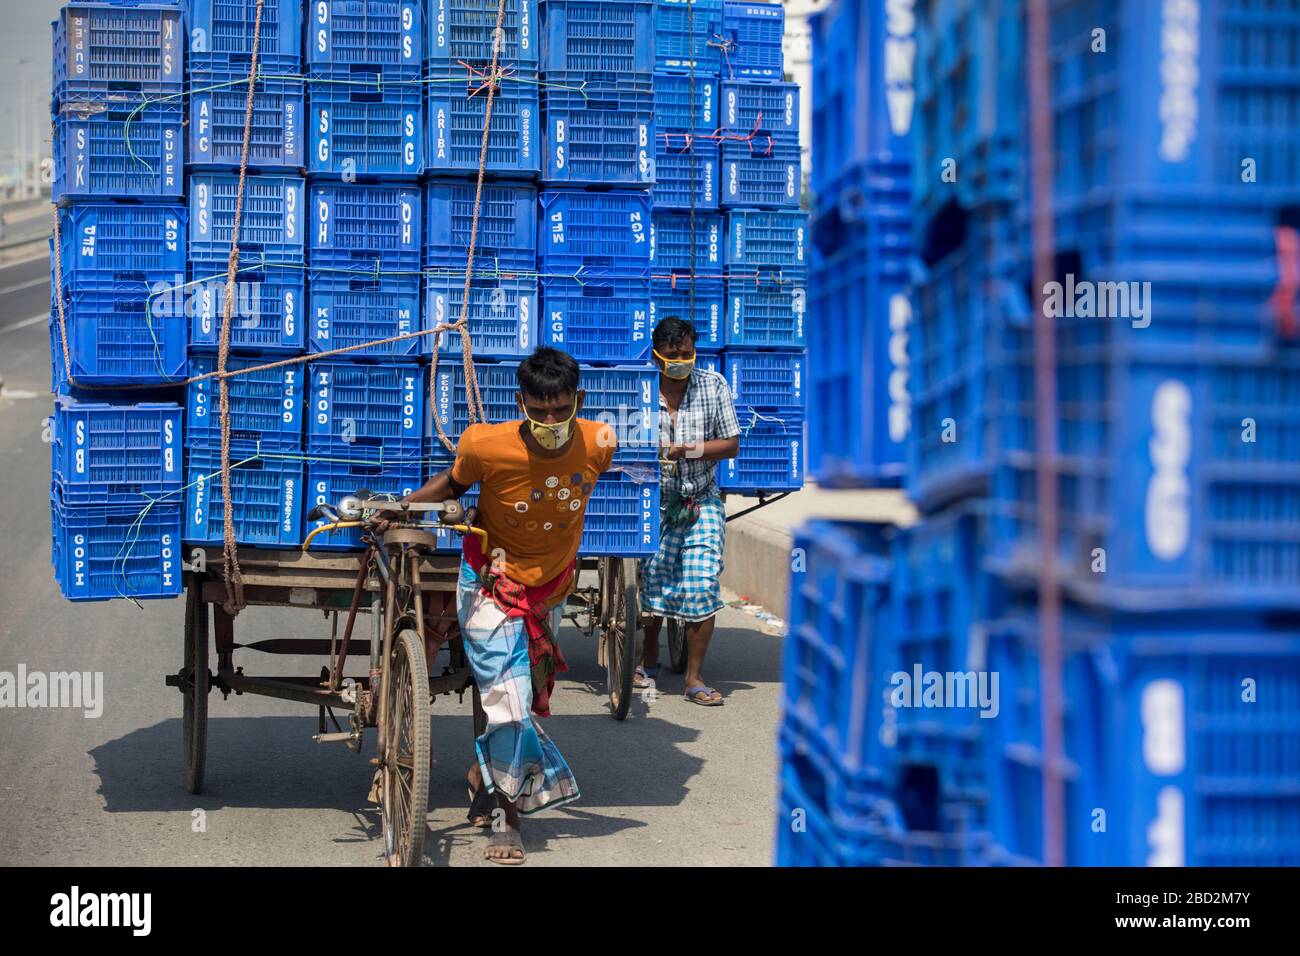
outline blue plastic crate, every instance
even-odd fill
[[[584,272],[580,277],[546,276],[542,279],[543,304],[542,343],[566,351],[581,362],[616,364],[648,360],[650,349],[649,302],[650,282],[648,275],[637,276]]]
[[[696,276],[693,293],[689,272],[664,275],[655,269],[651,280],[649,325],[652,331],[662,319],[669,317],[687,319],[694,324],[697,334],[696,348],[700,350],[721,350],[724,345],[725,311],[725,292],[723,280]]]
[[[311,188],[312,230],[309,246],[310,281],[312,288],[354,290],[370,288],[419,294],[423,240],[423,195],[420,187],[408,185],[314,183]]]
[[[184,192],[184,110],[179,100],[142,105],[138,97],[109,97],[92,103],[71,104],[60,109],[54,119],[52,201],[119,198],[179,200]]]
[[[239,241],[241,260],[261,255],[268,264],[302,263],[306,222],[306,181],[299,175],[271,174],[251,174],[245,177]],[[234,237],[234,219],[239,186],[239,174],[196,172],[189,175],[190,211],[190,255],[196,259],[228,259]]]
[[[741,79],[779,81],[783,79],[783,43],[785,28],[784,6],[778,3],[750,2],[726,2],[724,6],[724,21],[721,75],[724,80]]]
[[[907,337],[909,390],[912,408],[910,437],[906,443],[906,486],[909,496],[927,511],[968,493],[987,493],[989,475],[1005,444],[999,412],[1019,408],[1032,419],[1032,406],[1024,406],[1033,389],[1026,391],[1027,359],[1032,352],[1032,313],[1009,255],[1009,247],[1018,240],[1016,228],[1004,211],[993,207],[967,219],[962,244],[930,267],[912,289],[913,314]]]
[[[138,100],[182,93],[184,78],[184,30],[181,11],[174,6],[152,5],[127,8],[101,3],[76,3],[63,7],[53,25],[53,56],[52,95],[59,104],[99,99],[107,95],[133,95]]]
[[[307,436],[309,444],[327,441],[345,443],[357,449],[381,448],[386,456],[399,460],[420,457],[423,439],[428,377],[427,370],[419,366],[390,364],[361,365],[327,361],[311,363],[308,367],[309,401]]]
[[[187,443],[184,542],[195,544],[218,544],[224,540],[224,520],[227,497],[232,501],[236,544],[272,548],[295,548],[302,543],[304,464],[301,443],[285,444],[264,440],[232,442],[230,449],[231,487],[229,497],[222,484],[221,445]]]
[[[73,505],[58,501],[57,490],[51,501],[52,561],[56,580],[65,599],[76,601],[92,601],[118,598],[143,599],[176,597],[182,593],[181,509],[179,503],[145,505],[125,504]]]
[[[847,0],[836,0],[808,19],[813,44],[811,189],[821,197],[846,170],[859,165],[902,165],[906,176],[911,162],[911,133],[916,111],[915,70],[916,66],[915,19],[911,14],[889,16],[885,4],[864,4]],[[890,65],[890,53],[899,58]]]
[[[652,275],[665,275],[671,272],[688,272],[693,268],[698,276],[721,276],[723,267],[724,222],[719,213],[696,212],[693,227],[691,214],[674,211],[661,211],[657,207],[652,216],[650,238]]]
[[[311,72],[307,81],[310,136],[308,170],[314,174],[333,174],[346,177],[418,178],[425,170],[424,83],[417,74],[394,76],[356,65],[350,69]]]
[[[882,162],[851,166],[810,200],[813,210],[813,241],[822,252],[831,257],[843,247],[856,243],[860,234],[886,228],[891,242],[913,244],[913,211],[911,201],[911,175],[909,162]],[[924,236],[929,232],[942,233],[946,228],[943,219],[916,230]]]
[[[783,655],[782,708],[787,726],[795,719],[842,765],[861,777],[882,776],[884,748],[880,733],[883,718],[884,694],[892,662],[881,652],[888,626],[891,568],[883,526],[865,522],[817,520],[795,530],[794,547],[803,559],[800,571],[790,573],[789,630]],[[847,811],[853,799],[837,799],[841,812]]]
[[[311,0],[307,7],[305,64],[309,71],[327,67],[363,65],[372,68],[418,74],[424,61],[424,5],[422,0]]]
[[[236,297],[231,319],[230,347],[236,351],[294,353],[303,351],[307,318],[306,272],[300,265],[262,266],[259,258],[242,261],[236,275]],[[191,315],[189,345],[214,348],[219,345],[224,309],[228,265],[226,260],[196,260],[190,264],[190,277],[185,290],[186,313]]]
[[[654,25],[656,57],[656,70],[688,74],[693,72],[701,76],[717,77],[721,64],[721,40],[723,33],[723,0],[656,0]]]
[[[738,406],[736,410],[741,428],[739,455],[722,463],[719,469],[719,486],[722,491],[739,493],[792,491],[802,488],[804,481],[804,410],[798,407],[754,409],[748,406]]]
[[[163,384],[186,377],[186,319],[184,313],[168,306],[171,297],[154,295],[144,282],[127,282],[90,288],[64,286],[63,302],[71,369],[64,367],[61,336],[56,308],[52,304],[51,331],[55,389],[69,383],[69,372],[79,385],[114,385]]]
[[[538,194],[535,187],[523,184],[485,183],[482,190],[475,242],[475,270],[515,270],[531,272],[535,270],[537,259]],[[425,267],[464,270],[475,217],[476,184],[432,182],[426,186],[427,203],[425,220],[427,224],[424,258]]]
[[[538,280],[534,274],[516,275],[506,273],[476,272],[470,291],[468,325],[474,358],[505,359],[527,356],[536,348],[537,328],[540,304]],[[464,301],[464,277],[459,272],[444,270],[442,274],[431,274],[426,281],[425,306],[431,327],[460,321]],[[444,355],[462,353],[463,343],[459,333],[443,332],[441,349]],[[435,346],[432,334],[422,344],[421,354],[431,355]]]
[[[579,554],[585,556],[645,557],[658,553],[660,531],[660,485],[658,480],[638,482],[623,474],[606,474],[600,478],[587,503]]]
[[[656,134],[654,170],[654,204],[657,209],[710,211],[718,209],[720,152],[716,141],[680,134],[662,133]]]
[[[1294,701],[1300,690],[1300,639],[1293,625],[1215,615],[1164,615],[1146,618],[1085,616],[1066,610],[1067,653],[1064,660],[1067,793],[1067,864],[1075,865],[1146,866],[1294,866],[1300,859],[1300,807],[1295,799],[1300,780],[1292,754],[1298,730]],[[1042,738],[1037,623],[1030,615],[1012,621],[1020,632],[990,639],[989,665],[1004,675],[1004,712],[987,723],[993,833],[1010,856],[1032,863],[1041,861],[1041,829],[1031,823],[1041,817]],[[1100,805],[1108,810],[1106,832],[1091,831],[1091,809]],[[1247,679],[1257,695],[1246,700]]]
[[[263,439],[280,447],[300,446],[302,441],[306,367],[301,363],[234,376],[227,379],[228,402],[232,440],[251,444]],[[185,434],[187,443],[219,448],[221,440],[220,407],[220,379],[214,377],[192,382],[187,386]],[[218,365],[216,357],[208,355],[193,355],[190,361],[191,376],[200,376],[214,372]],[[231,357],[227,362],[227,371],[238,371],[265,364],[264,359]]]
[[[747,278],[729,277],[726,282],[727,307],[725,340],[728,347],[800,348],[805,346],[806,291],[802,280],[786,280],[770,275]]]
[[[426,72],[437,72],[453,68],[461,63],[478,61],[491,64],[499,5],[498,0],[437,0],[429,5],[426,45]],[[535,71],[539,68],[540,40],[537,0],[507,0],[502,28],[503,32],[499,61],[502,65]]]
[[[312,445],[308,448],[306,471],[306,493],[304,501],[304,536],[315,528],[328,523],[327,518],[313,523],[305,518],[317,504],[328,504],[336,507],[343,498],[364,490],[373,498],[389,496],[398,499],[408,496],[424,484],[424,462],[420,457],[396,460],[381,454],[383,449],[359,448],[336,442]],[[360,550],[362,529],[354,528],[320,535],[312,543],[312,550],[333,551]]]
[[[550,73],[540,95],[544,118],[542,180],[547,183],[582,185],[649,185],[653,184],[655,139],[652,74],[584,73]]]
[[[52,470],[63,501],[70,504],[144,503],[162,499],[178,506],[182,477],[182,408],[172,403],[115,404],[76,400],[64,394],[55,397],[51,434]]]
[[[427,167],[430,174],[476,178],[482,155],[482,134],[486,113],[487,91],[485,79],[490,71],[490,60],[446,69],[426,75],[425,84],[427,90],[426,147]],[[511,70],[500,80],[493,101],[492,119],[485,171],[496,176],[532,180],[539,171],[541,135],[538,75],[535,70],[519,71]]]
[[[799,140],[800,118],[800,91],[797,83],[770,83],[742,80],[722,82],[722,130],[726,136],[754,136],[770,137],[778,142],[797,144]]]
[[[692,81],[692,76],[656,72],[654,76],[654,101],[656,126],[659,132],[693,133],[699,136],[713,137],[720,128],[719,110],[720,82],[715,75],[696,75]]]
[[[984,203],[1011,201],[1024,194],[1029,180],[1023,141],[1027,141],[1024,18],[1020,3],[997,0],[961,0],[918,8],[916,21],[915,108],[912,125],[914,190],[917,215],[926,219],[952,198],[972,209]],[[961,172],[953,183],[943,181],[949,158]],[[1098,11],[1096,15],[1114,26],[1114,13]],[[1097,142],[1089,137],[1069,137],[1073,142]],[[1158,44],[1150,54],[1154,62],[1160,62]],[[864,115],[869,111],[860,103],[857,110]],[[1088,61],[1102,70],[1100,60]],[[1064,130],[1058,125],[1057,136],[1064,136]],[[1055,78],[1051,88],[1061,91]],[[1158,43],[1159,30],[1151,38]]]
[[[658,372],[650,366],[582,367],[581,384],[587,396],[579,418],[605,423],[614,428],[619,444],[614,461],[616,465],[654,466],[658,460]],[[458,360],[440,362],[434,374],[435,413],[446,435],[456,442],[469,424],[463,369]],[[518,361],[476,365],[479,388],[490,423],[522,419],[516,403]],[[449,464],[453,457],[440,442],[431,423],[428,429],[432,460]]]
[[[651,216],[651,198],[647,192],[633,191],[590,192],[570,189],[544,189],[540,195],[538,249],[542,272],[575,272],[580,269],[612,270],[626,275],[641,275],[649,269]]]
[[[725,374],[735,402],[739,405],[762,408],[771,407],[805,407],[805,390],[807,357],[804,352],[763,351],[736,351],[727,353],[724,357]]]
[[[247,75],[224,71],[191,71],[189,75],[189,139],[187,160],[191,167],[213,167],[237,170],[241,163],[247,102]],[[267,79],[267,70],[262,68],[256,84],[249,141],[248,168],[258,170],[303,167],[306,99],[303,81],[296,79]]]
[[[1067,593],[1091,605],[1153,610],[1201,607],[1293,608],[1300,606],[1293,583],[1300,574],[1300,497],[1293,479],[1300,450],[1284,423],[1300,393],[1300,356],[1269,349],[1245,357],[1217,344],[1184,350],[1153,342],[1148,348],[1071,345],[1061,351],[1059,432],[1063,464],[1058,477],[1060,572]],[[995,457],[991,483],[996,531],[989,558],[1016,579],[1032,577],[1038,558],[1034,456],[1030,453]],[[1032,403],[990,409],[1001,445],[1032,448]]]
[[[336,291],[313,286],[309,292],[310,323],[307,342],[309,350],[317,353],[375,342],[392,337],[413,333],[427,327],[418,292],[399,292],[376,289],[363,289]],[[374,345],[344,353],[343,358],[350,361],[372,358],[390,358],[418,356],[430,348],[425,337],[415,337],[383,345]]]
[[[543,35],[542,52],[542,70],[547,73],[564,72],[650,73],[655,69],[654,8],[652,0],[539,0]]]
[[[819,484],[828,487],[868,487],[896,484],[902,477],[912,422],[912,384],[908,346],[913,330],[913,304],[907,290],[909,237],[906,223],[865,226],[856,241],[819,261],[808,277],[808,324],[809,467]]]
[[[251,64],[252,43],[257,0],[185,0],[189,38],[187,65],[193,71],[243,71],[246,76]],[[266,0],[258,26],[258,69],[262,74],[297,74],[301,71],[304,7],[302,0]]]
[[[726,215],[727,226],[725,259],[728,269],[733,272],[744,272],[755,269],[777,269],[787,278],[806,276],[810,258],[808,246],[809,231],[807,214],[801,211],[732,209]]]
[[[800,148],[797,144],[782,144],[764,137],[748,142],[723,141],[721,152],[721,174],[720,205],[725,208],[736,207],[769,208],[798,208],[802,191],[801,159]]]
[[[160,281],[175,281],[175,276],[184,276],[187,259],[186,209],[177,205],[98,202],[77,204],[60,209],[61,259],[64,285],[87,287],[98,284],[113,285],[135,281],[147,288]]]

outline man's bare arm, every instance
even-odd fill
[[[410,494],[405,500],[411,503],[436,503],[463,496],[468,488],[460,485],[451,478],[451,469],[447,469],[435,475],[420,488]]]

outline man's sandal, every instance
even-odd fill
[[[509,827],[500,831],[493,831],[489,837],[488,848],[492,848],[505,846],[513,850],[517,849],[524,855],[517,857],[512,855],[503,857],[489,856],[485,849],[485,858],[491,862],[503,865],[522,865],[526,860],[527,856],[523,849],[522,839],[518,830]]]
[[[661,670],[661,665],[656,665],[648,669],[642,665],[638,665],[635,670],[632,683],[634,688],[639,689],[645,689],[655,686],[654,681],[659,675]]]
[[[718,692],[713,688],[702,685],[686,688],[685,699],[700,706],[720,706],[724,703],[721,694],[714,698]],[[707,695],[705,699],[700,699],[699,694]]]

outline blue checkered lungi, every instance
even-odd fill
[[[477,576],[470,565],[462,559],[458,584],[458,616],[465,649],[486,715],[486,731],[476,739],[476,753],[488,793],[500,790],[524,815],[578,799],[579,791],[574,775],[561,754],[531,712],[533,692],[526,629],[522,618],[508,618],[490,597],[484,595]],[[563,605],[552,610],[550,624],[557,636],[561,622]]]
[[[640,566],[640,600],[643,610],[658,616],[669,616],[688,622],[697,622],[709,619],[725,606],[720,597],[720,575],[723,569],[726,521],[722,499],[715,495],[698,499],[699,518],[688,528],[661,526],[661,538],[658,552],[654,557],[642,560]]]

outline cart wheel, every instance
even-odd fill
[[[183,708],[183,740],[186,790],[195,795],[202,792],[206,764],[208,701],[210,684],[209,665],[209,607],[201,598],[201,581],[191,576],[187,589],[182,682]]]
[[[389,669],[384,734],[381,749],[383,771],[382,812],[387,862],[391,866],[412,867],[421,865],[427,826],[428,791],[430,775],[431,721],[428,671],[422,638],[411,628],[400,632]]]
[[[606,558],[601,560],[600,576],[606,614],[602,635],[605,645],[605,659],[611,714],[617,721],[627,717],[633,690],[632,679],[636,661],[636,628],[639,617],[636,562],[626,559]]]
[[[684,673],[687,665],[687,641],[685,624],[679,619],[668,617],[666,621],[668,640],[670,667],[673,673],[679,674]]]

